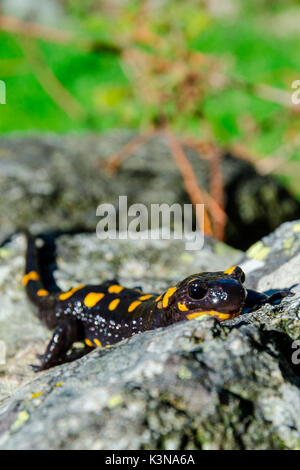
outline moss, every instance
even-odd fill
[[[293,227],[293,232],[297,232],[296,233],[300,232],[300,222],[298,222],[294,224]]]
[[[110,398],[108,402],[108,407],[110,408],[114,408],[122,404],[124,400],[121,394],[117,394],[110,397]]]
[[[6,247],[2,247],[1,249],[0,247],[0,257],[1,259],[5,259],[10,257],[14,254],[10,251],[12,250],[7,249]]]
[[[224,243],[220,242],[219,242],[215,245],[214,250],[215,254],[220,255],[238,254],[239,252],[239,251]]]
[[[262,242],[261,240],[253,245],[248,249],[246,253],[248,257],[248,258],[252,258],[257,260],[262,261],[266,259],[271,249],[270,247],[265,246]]]
[[[182,365],[178,370],[178,372],[177,374],[180,379],[183,380],[191,379],[192,378],[192,374],[190,370],[186,367]]]
[[[300,242],[296,237],[292,235],[284,240],[283,243],[283,248],[285,252],[288,256],[292,256],[297,250],[299,248]]]

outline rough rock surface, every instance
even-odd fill
[[[7,343],[8,359],[1,372],[2,402],[0,409],[0,449],[191,449],[195,448],[210,449],[287,449],[300,448],[300,368],[297,360],[299,355],[292,342],[300,337],[300,286],[294,286],[295,296],[284,299],[278,306],[267,305],[256,311],[219,324],[212,317],[204,317],[135,336],[106,350],[95,350],[77,361],[57,367],[35,376],[25,366],[39,348],[44,349],[46,337],[37,321],[33,320],[27,331],[27,321],[32,318],[20,285],[24,245],[22,236],[18,236],[0,250],[1,261],[0,282],[2,297],[0,314],[2,339]],[[184,245],[177,242],[140,242],[134,246],[128,242],[102,243],[95,241],[91,235],[64,236],[58,240],[57,281],[64,289],[83,279],[91,281],[118,273],[129,285],[140,284],[145,288],[162,289],[172,280],[179,279],[194,271],[224,269],[241,258],[241,266],[249,273],[247,286],[267,290],[291,286],[300,280],[300,222],[285,224],[253,247],[244,255],[228,253],[217,245],[207,243],[207,249],[196,254],[184,252]]]
[[[108,240],[104,242],[89,234],[79,234],[70,236],[61,236],[56,239],[56,266],[50,256],[43,261],[50,264],[56,283],[64,290],[83,283],[97,283],[104,280],[118,277],[123,284],[129,287],[141,286],[145,291],[159,292],[190,273],[211,269],[218,270],[230,265],[240,257],[240,252],[232,249],[221,243],[207,239],[203,250],[199,252],[186,252],[184,242],[177,240],[142,240],[133,242],[129,240]],[[18,235],[0,249],[0,291],[1,295],[0,316],[0,341],[5,342],[7,363],[1,370],[3,379],[0,383],[0,399],[7,395],[18,385],[35,376],[27,365],[35,360],[36,346],[42,353],[51,333],[43,327],[33,313],[31,305],[27,302],[22,282],[24,267],[25,239],[22,235]],[[50,280],[47,271],[40,273],[46,275],[46,282]],[[53,286],[46,284],[49,289]],[[48,253],[51,247],[47,246]]]
[[[112,132],[104,136],[92,135],[85,137],[75,136],[63,137],[53,136],[1,138],[0,147],[0,188],[3,196],[0,200],[0,227],[4,237],[15,231],[16,227],[31,226],[31,230],[63,230],[78,229],[94,232],[99,218],[95,216],[98,205],[105,202],[112,203],[117,207],[119,195],[128,195],[128,204],[143,203],[148,207],[152,203],[182,204],[190,202],[180,174],[163,137],[156,137],[143,145],[129,158],[125,159],[118,174],[111,177],[104,168],[108,157],[118,151],[137,134],[130,132]],[[258,174],[249,162],[236,158],[230,154],[224,154],[222,160],[222,175],[224,186],[226,213],[228,217],[226,243],[241,249],[246,249],[253,243],[279,226],[282,222],[300,218],[300,203],[288,193],[276,179]],[[210,173],[208,160],[198,158],[199,154],[188,148],[184,148],[193,167],[200,186],[208,191],[210,186]]]

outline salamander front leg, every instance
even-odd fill
[[[248,312],[263,305],[267,303],[269,304],[273,304],[278,301],[286,297],[295,295],[291,290],[294,286],[290,288],[284,289],[277,292],[269,296],[265,294],[257,292],[251,289],[247,289],[247,295],[244,307],[244,313]]]
[[[41,360],[41,365],[31,365],[31,366],[35,372],[38,372],[59,364],[64,360],[68,351],[74,342],[82,339],[80,333],[80,325],[78,321],[73,319],[64,319],[56,329],[51,340],[50,341],[44,354],[36,356]]]
[[[277,292],[268,297],[267,303],[273,304],[275,302],[284,298],[288,296],[292,296],[296,295],[291,291],[291,289],[296,286],[292,286],[291,288],[287,288]]]

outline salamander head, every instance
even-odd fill
[[[182,281],[175,287],[168,290],[164,295],[161,302],[161,307],[165,309],[166,315],[168,319],[174,322],[186,319],[192,319],[205,314],[211,315],[221,321],[235,317],[240,314],[245,302],[246,294],[246,290],[243,285],[246,276],[240,267],[236,266],[224,272],[208,272],[192,275]]]

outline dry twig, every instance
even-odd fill
[[[77,46],[86,50],[103,51],[112,52],[120,55],[123,49],[119,44],[105,42],[97,40],[91,40],[87,38],[80,38],[71,32],[58,29],[42,25],[32,22],[26,22],[11,16],[1,15],[0,11],[0,30],[34,39],[40,39],[49,42],[60,44],[77,44]]]
[[[86,112],[84,108],[62,84],[57,78],[47,64],[39,47],[35,40],[28,39],[24,39],[19,42],[22,49],[30,65],[35,76],[48,95],[49,95],[56,104],[59,107],[72,119],[76,120],[84,118]]]
[[[214,226],[214,235],[220,240],[224,240],[227,216],[224,207],[224,192],[222,171],[221,164],[222,153],[216,146],[209,142],[202,142],[196,139],[190,139],[192,138],[184,140],[185,145],[194,149],[198,153],[200,158],[208,161],[210,173],[210,194],[206,194],[207,203],[208,203]]]
[[[135,152],[136,152],[141,145],[145,143],[152,138],[153,138],[156,132],[152,130],[148,131],[139,135],[135,138],[131,140],[126,144],[117,152],[111,155],[108,159],[106,165],[106,170],[111,174],[116,174],[123,161]]]
[[[185,154],[183,149],[180,143],[170,131],[165,131],[165,138],[175,162],[180,170],[186,189],[191,201],[194,205],[198,222],[201,221],[201,215],[198,209],[197,204],[204,204],[204,227],[199,227],[205,234],[213,236],[213,233],[209,217],[206,210],[205,205],[205,199],[202,191],[199,187],[192,167],[188,159]]]
[[[60,30],[50,27],[44,26],[31,22],[25,22],[14,17],[8,16],[0,15],[0,30],[15,34],[20,34],[27,37],[43,39],[52,42],[62,44],[68,43],[74,41],[75,37],[72,33]]]

